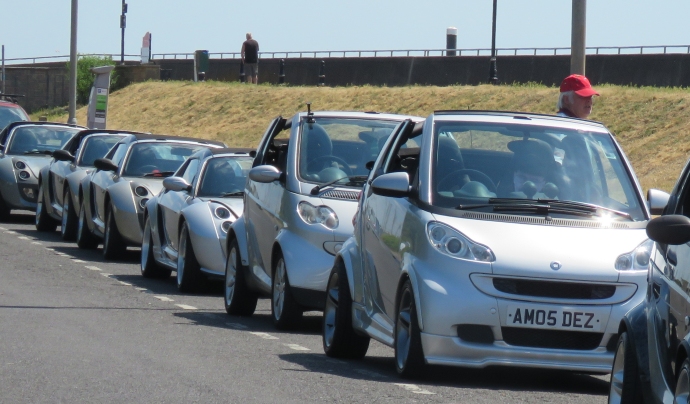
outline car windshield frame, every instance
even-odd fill
[[[172,175],[184,162],[188,157],[199,150],[209,146],[190,142],[158,141],[138,141],[130,144],[125,156],[122,160],[120,176],[125,177],[148,177],[161,178]],[[149,152],[147,156],[141,156],[137,155],[137,160],[147,161],[152,164],[139,165],[138,168],[128,166],[132,163],[132,158],[134,153],[139,153],[139,149],[146,147],[150,148],[165,147],[177,147],[190,150],[188,154],[182,155],[171,154],[182,158],[180,159],[159,159],[160,152],[154,159],[148,161],[151,156]],[[142,170],[142,167],[152,166],[156,168],[149,170]],[[162,161],[166,162],[163,164],[157,164]],[[177,163],[179,161],[176,165],[169,162]],[[153,150],[149,149],[154,154]]]
[[[49,155],[54,151],[60,149],[82,129],[73,127],[56,125],[20,125],[13,129],[8,141],[5,150],[5,154],[10,155],[41,154]],[[47,137],[51,135],[50,131],[54,135],[60,134],[62,138],[50,139]],[[20,138],[22,143],[16,143]]]
[[[195,196],[202,198],[219,198],[224,197],[223,193],[227,193],[231,191],[220,191],[207,194],[202,193],[205,182],[207,179],[207,175],[211,169],[210,165],[219,162],[219,160],[224,160],[228,161],[235,160],[246,162],[247,166],[245,170],[240,163],[236,163],[237,167],[233,168],[236,181],[234,181],[234,185],[242,185],[237,189],[240,191],[244,191],[245,186],[249,171],[251,169],[254,158],[247,155],[228,156],[224,156],[216,156],[206,159],[200,171],[200,175],[196,185]],[[238,166],[240,168],[241,172],[239,176],[237,171]],[[213,175],[217,175],[215,171]],[[236,180],[239,178],[243,178],[240,180]]]
[[[302,182],[322,185],[333,182],[332,186],[362,188],[365,182],[360,178],[368,176],[369,172],[365,165],[370,161],[375,161],[382,149],[387,139],[398,130],[404,119],[394,120],[377,117],[368,118],[359,116],[355,117],[305,116],[300,120],[297,140],[299,143],[295,162],[297,179]],[[360,156],[354,169],[347,159],[351,159],[353,155],[345,155],[341,156],[336,153],[332,143],[334,140],[344,145],[348,142],[354,143],[358,141],[362,145],[355,145],[365,152],[369,151],[370,155]],[[347,164],[351,172],[348,173],[338,167],[324,167],[317,172],[308,168],[308,164],[313,164],[316,160],[325,158],[329,156],[333,156]],[[309,138],[306,134],[305,129],[312,131],[320,137],[327,136],[331,143],[329,155],[327,146],[319,150],[319,146],[309,145]],[[322,153],[307,163],[310,146],[312,149],[311,153]],[[353,130],[342,126],[355,126],[361,129]],[[330,131],[326,130],[324,126],[329,127]],[[338,152],[344,151],[339,148]]]
[[[626,158],[611,134],[602,127],[587,128],[537,124],[467,121],[457,119],[434,122],[431,146],[429,193],[429,204],[434,207],[525,215],[546,215],[558,217],[588,216],[595,220],[605,216],[611,220],[646,221],[648,216],[638,183]],[[479,166],[483,170],[475,170],[488,177],[489,181],[471,171]],[[593,209],[590,205],[595,205],[601,209]],[[458,169],[453,169],[456,160]],[[445,137],[453,140],[441,140]],[[452,173],[458,173],[457,179]]]

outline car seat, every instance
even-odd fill
[[[514,185],[513,178],[515,172],[519,171],[544,178],[545,183],[552,183],[557,182],[558,164],[554,158],[554,152],[552,146],[546,142],[538,139],[523,139],[509,142],[507,146],[513,153],[510,169],[499,183],[497,187],[497,193],[499,197],[510,197],[517,192]],[[558,184],[553,184],[557,186],[556,195],[548,195],[547,198],[557,197],[560,193]]]

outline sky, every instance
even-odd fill
[[[126,0],[128,4],[125,53],[139,55],[144,33],[152,32],[152,53],[190,53],[199,48],[215,52],[238,52],[247,32],[252,32],[262,51],[291,51],[440,49],[445,47],[446,27],[458,27],[458,48],[491,48],[492,0],[190,0]],[[687,19],[690,14],[690,0],[587,0],[587,46],[690,45]],[[69,55],[71,0],[0,0],[2,23],[0,27],[0,45],[5,45],[5,58]],[[570,47],[571,0],[498,0],[496,48]],[[119,25],[122,0],[79,0],[78,49],[79,53],[120,53],[121,31]]]

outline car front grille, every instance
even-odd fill
[[[557,282],[507,278],[493,278],[493,284],[496,289],[501,292],[515,295],[554,298],[579,299],[593,300],[610,298],[615,294],[616,286],[612,285],[595,284],[568,282]]]
[[[342,199],[351,200],[358,200],[359,196],[359,192],[353,191],[331,190],[324,193],[319,196],[326,198]]]
[[[507,327],[502,327],[503,341],[509,345],[525,347],[555,349],[582,350],[592,350],[597,348],[600,344],[603,337],[603,333],[591,333],[575,331],[549,330]]]

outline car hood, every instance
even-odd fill
[[[436,215],[436,219],[455,228],[474,241],[490,248],[497,259],[492,264],[492,272],[496,275],[535,277],[568,280],[580,280],[610,282],[619,281],[619,272],[614,267],[618,255],[630,252],[647,239],[645,229],[623,229],[570,227],[550,225],[536,225],[456,218]]]
[[[242,215],[244,207],[244,199],[240,197],[227,197],[223,198],[219,197],[202,197],[201,200],[206,201],[211,201],[220,203],[224,205],[230,209],[233,213],[238,218]]]

